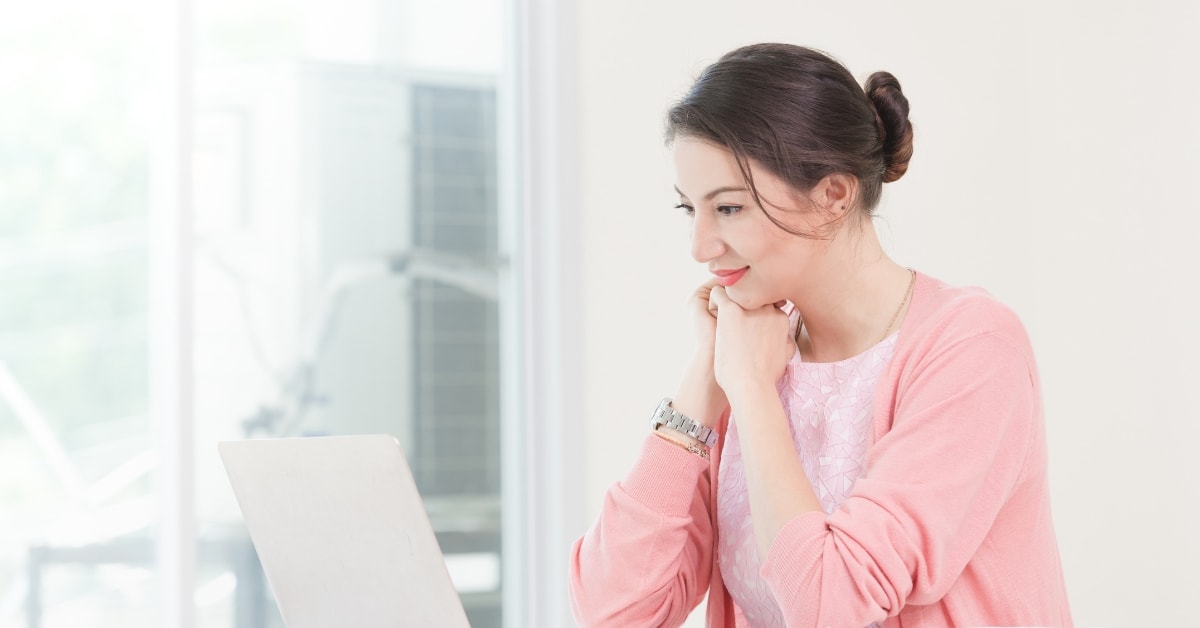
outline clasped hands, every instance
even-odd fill
[[[747,310],[731,299],[724,287],[711,280],[696,289],[689,302],[699,337],[698,360],[711,360],[712,383],[720,388],[731,405],[736,407],[746,395],[765,393],[775,394],[775,385],[796,350],[787,315],[782,311],[783,301]]]

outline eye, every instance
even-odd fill
[[[684,210],[684,213],[690,216],[694,213],[694,208],[682,202],[675,206],[675,209],[680,209]]]
[[[722,214],[728,216],[735,214],[742,209],[743,206],[739,205],[720,205],[715,209]]]

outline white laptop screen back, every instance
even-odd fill
[[[390,435],[373,435],[249,440],[220,443],[218,447],[247,526],[284,621],[289,628],[435,626],[468,627],[466,616],[449,576],[434,533],[398,441]]]

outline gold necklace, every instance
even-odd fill
[[[884,340],[896,322],[899,316],[909,302],[913,293],[916,278],[915,271],[909,269],[910,277],[910,281],[900,304],[892,316],[887,326],[884,330],[883,334],[875,344],[878,344]],[[803,328],[804,321],[800,317],[797,327],[794,340],[798,347],[801,332]]]
[[[910,281],[905,293],[905,295],[899,306],[893,315],[888,325],[884,330],[883,334],[875,344],[883,341],[887,336],[891,329],[895,324],[899,316],[911,298],[915,284],[916,275],[914,270],[909,269],[910,275]]]

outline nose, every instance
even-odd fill
[[[694,260],[700,263],[706,263],[721,256],[727,249],[719,234],[715,218],[711,213],[698,209],[694,212],[691,224],[691,237],[692,241],[691,252]]]

